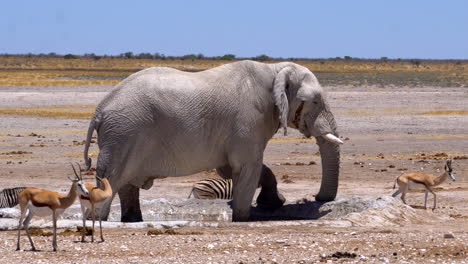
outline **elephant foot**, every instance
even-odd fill
[[[248,211],[242,210],[235,210],[233,211],[232,220],[234,222],[245,222],[249,221],[250,213],[250,207]]]
[[[143,220],[141,212],[134,212],[136,213],[124,214],[121,217],[121,222],[142,222]]]
[[[129,184],[127,184],[121,188],[118,192],[121,203],[121,222],[142,222],[143,220],[139,200],[139,188]]]
[[[264,191],[263,188],[257,199],[257,207],[262,209],[273,210],[282,207],[286,200],[284,196],[281,193],[277,192],[270,192]]]

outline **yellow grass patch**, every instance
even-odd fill
[[[105,71],[107,72],[87,70],[80,71],[58,70],[0,70],[0,86],[35,86],[58,85],[110,85],[117,84],[120,80],[109,80],[97,78],[101,76],[126,76],[134,72],[110,71]],[[74,79],[73,77],[77,78],[81,76],[95,76],[97,79]]]
[[[97,106],[95,105],[86,105],[74,104],[72,105],[44,105],[44,107],[61,108],[93,108],[93,109]]]
[[[70,134],[87,134],[87,130],[75,129],[51,129],[46,132],[46,133],[50,133],[51,131],[56,132]]]
[[[429,152],[412,153],[404,154],[392,154],[384,155],[378,154],[370,155],[344,155],[341,157],[343,160],[348,159],[359,161],[360,158],[368,160],[411,160],[409,159],[417,160],[421,159],[436,160],[440,160],[448,158],[457,159],[460,157],[465,157],[467,154],[457,153],[450,153],[442,151],[433,151]]]
[[[64,155],[71,158],[83,158],[83,152],[65,152]],[[89,151],[88,154],[89,157],[94,158],[92,157],[97,157],[99,152],[97,151]]]
[[[376,109],[352,109],[344,111],[337,111],[337,113],[352,116],[373,116],[406,115],[468,115],[468,111],[462,110],[451,110],[441,109],[435,110],[428,108],[401,107],[396,108]]]
[[[140,59],[104,58],[97,60],[86,58],[73,59],[53,58],[37,58],[15,57],[0,57],[0,86],[71,85],[116,84],[119,80],[100,78],[88,78],[80,79],[68,78],[75,76],[127,76],[142,69],[158,66],[165,66],[187,71],[201,71],[222,65],[234,61],[210,60],[162,60]],[[460,76],[464,79],[468,78],[468,68],[464,65],[458,65],[454,63],[434,63],[426,62],[418,66],[410,62],[394,62],[388,63],[380,61],[361,61],[332,60],[328,61],[294,61],[308,68],[313,72],[354,73],[399,72],[430,72],[445,73],[449,78],[453,75]],[[272,61],[268,63],[275,63],[278,61]]]
[[[0,115],[14,115],[31,116],[35,116],[53,118],[61,118],[82,119],[90,119],[94,113],[94,109],[90,110],[84,110],[64,109],[42,108],[0,108]]]
[[[102,58],[98,60],[87,58],[69,59],[59,58],[19,57],[12,56],[8,57],[0,57],[0,69],[38,69],[61,70],[82,70],[86,69],[105,70],[135,71],[140,69],[157,66],[166,66],[186,70],[202,70],[222,65],[233,61],[217,60],[163,60],[141,59],[107,58]],[[455,63],[433,63],[425,61],[419,66],[407,61],[396,62],[372,61],[359,61],[337,60],[318,61],[294,61],[314,71],[333,72],[373,72],[377,71],[384,72],[410,71],[415,72],[451,72],[466,73],[467,70],[465,65],[458,65]],[[269,63],[275,63],[275,61]]]
[[[438,135],[422,136],[418,136],[415,138],[422,139],[440,139],[457,138],[468,138],[468,135],[464,134],[455,134],[453,135]]]
[[[468,115],[468,111],[458,110],[449,110],[445,111],[431,111],[417,114],[420,115]]]

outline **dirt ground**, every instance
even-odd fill
[[[329,101],[340,128],[339,132],[345,143],[342,147],[342,158],[338,199],[355,195],[373,198],[392,193],[393,179],[403,172],[442,173],[444,160],[449,157],[454,159],[453,165],[456,182],[442,184],[437,190],[437,208],[434,212],[423,209],[424,193],[418,192],[408,194],[408,202],[420,212],[436,220],[407,223],[390,227],[342,227],[295,225],[287,222],[251,228],[248,223],[224,223],[219,227],[186,227],[161,234],[149,234],[150,229],[105,229],[106,242],[102,243],[78,243],[79,236],[58,236],[59,253],[51,252],[51,237],[33,236],[38,252],[32,252],[25,236],[21,240],[24,252],[16,252],[16,231],[0,231],[0,259],[11,263],[70,262],[85,263],[103,262],[214,263],[276,263],[351,262],[468,263],[468,203],[468,92],[467,88],[425,87],[328,86]],[[33,186],[66,192],[70,186],[66,176],[71,174],[70,162],[82,162],[83,145],[89,121],[85,119],[50,118],[14,115],[0,115],[0,189],[21,186]],[[279,189],[289,201],[304,198],[312,200],[320,185],[321,172],[319,150],[313,140],[305,139],[297,132],[290,129],[288,138],[278,134],[270,142],[265,153],[265,162],[274,172],[279,183]],[[31,108],[55,108],[76,109],[88,105],[96,105],[112,86],[51,86],[47,87],[0,87],[0,107]],[[169,198],[174,199],[186,198],[193,183],[199,179],[216,176],[214,172],[209,171],[190,176],[156,180],[152,189],[141,192],[141,199]],[[91,153],[95,162],[98,151],[97,146],[93,143]],[[92,181],[92,175],[85,178]]]

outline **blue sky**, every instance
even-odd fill
[[[231,53],[241,57],[249,57],[264,54],[274,57],[299,57],[322,58],[348,56],[366,58],[379,58],[383,56],[397,58],[468,59],[468,1],[397,0],[339,1],[332,0],[324,1],[254,1],[229,1],[215,0],[183,1],[179,0],[165,1],[28,1],[1,1],[2,13],[0,17],[0,53],[44,53],[55,52],[61,54],[74,53],[118,54],[129,51],[136,53],[147,52],[178,56],[192,53],[213,56]]]

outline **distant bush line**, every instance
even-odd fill
[[[418,66],[424,63],[430,63],[435,64],[439,63],[443,64],[448,63],[459,64],[467,64],[468,60],[460,59],[415,59],[417,58],[407,59],[382,57],[378,59],[358,58],[349,56],[329,58],[314,58],[292,57],[282,58],[284,57],[271,57],[264,54],[253,57],[238,57],[233,54],[226,54],[222,56],[206,56],[200,53],[198,54],[189,54],[181,56],[170,56],[159,53],[143,53],[135,54],[132,52],[127,52],[116,55],[97,55],[93,53],[87,53],[82,55],[76,54],[58,54],[53,52],[48,54],[43,53],[35,54],[30,53],[24,54],[12,54],[4,53],[0,54],[0,57],[15,57],[38,58],[53,58],[76,59],[83,58],[88,59],[99,60],[103,58],[136,59],[169,60],[188,60],[192,61],[199,60],[224,60],[228,61],[233,60],[246,60],[244,59],[259,61],[303,61],[318,62],[322,64],[328,61],[350,61],[354,62],[395,63],[405,62]]]

